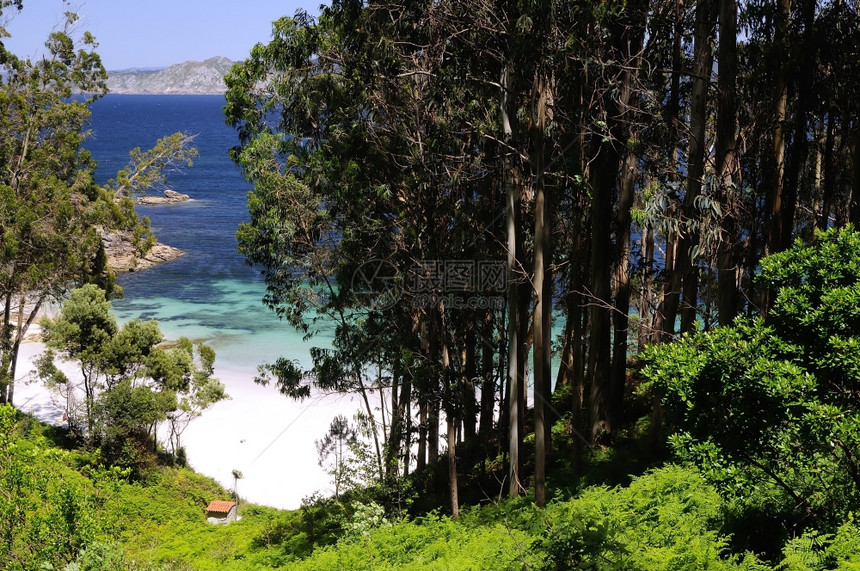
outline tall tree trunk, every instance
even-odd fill
[[[860,228],[860,126],[855,126],[852,136],[852,164],[853,170],[851,198],[849,202],[849,221]]]
[[[440,456],[440,405],[439,394],[438,392],[430,399],[430,406],[428,411],[427,426],[427,443],[428,463],[433,464],[438,463]]]
[[[448,338],[444,320],[440,324],[441,358],[441,381],[443,388],[443,398],[445,403],[446,413],[448,473],[449,479],[449,493],[452,518],[459,518],[458,474],[456,457],[457,443],[457,428],[458,418],[456,398],[452,386],[452,377],[451,362]]]
[[[460,352],[461,363],[460,392],[459,398],[463,405],[463,429],[462,436],[465,441],[470,441],[474,439],[477,433],[478,413],[478,406],[476,395],[475,379],[477,375],[476,348],[475,319],[471,319],[467,327],[465,342]]]
[[[401,361],[398,355],[394,360],[392,369],[391,412],[391,422],[389,436],[385,449],[385,464],[386,478],[391,479],[398,476],[398,464],[405,446],[403,442],[403,429],[404,409],[401,394],[404,389],[403,384],[405,384],[401,369]]]
[[[583,278],[587,273],[586,255],[587,249],[583,229],[584,224],[581,216],[575,216],[570,232],[571,237],[569,255],[571,266],[567,269],[568,279],[567,291],[565,295],[565,312],[566,318],[564,338],[564,349],[556,383],[556,390],[560,390],[564,387],[569,387],[570,393],[571,427],[579,437],[584,431],[583,413],[585,389],[585,326],[583,322],[587,314],[583,297]],[[583,440],[576,438],[571,452],[574,472],[580,475],[583,456]]]
[[[644,226],[641,230],[642,255],[640,297],[639,306],[639,329],[637,339],[637,348],[639,352],[643,351],[648,343],[652,340],[656,324],[651,319],[651,310],[652,306],[651,295],[653,283],[654,256],[655,250],[654,231]]]
[[[614,202],[619,159],[614,140],[600,143],[598,156],[595,166],[591,171],[591,183],[593,190],[591,213],[591,254],[590,258],[591,278],[589,363],[588,367],[590,379],[589,414],[591,425],[591,439],[595,440],[603,434],[609,435],[612,431],[612,393],[610,372],[611,362],[611,321],[610,312],[612,305],[610,280],[611,274],[611,256],[606,254],[613,251],[611,235],[612,206]],[[611,111],[608,116],[616,116]]]
[[[711,46],[715,31],[715,24],[712,13],[715,0],[697,0],[694,39],[694,60],[693,83],[691,101],[689,142],[687,156],[688,165],[684,208],[686,218],[696,215],[696,201],[702,192],[705,160],[705,131],[707,119],[707,97],[713,58]],[[692,256],[693,250],[699,245],[698,232],[688,230],[682,237],[677,254],[678,260],[678,269],[682,272],[683,304],[681,308],[681,318],[680,331],[685,332],[693,330],[696,321],[699,280],[697,260]]]
[[[534,93],[536,101],[535,120],[533,126],[534,161],[537,177],[535,187],[535,226],[534,275],[535,303],[533,326],[534,334],[533,354],[534,378],[533,388],[534,394],[535,463],[535,503],[542,508],[546,503],[546,458],[548,446],[546,415],[547,401],[551,385],[551,341],[552,280],[550,270],[552,258],[550,238],[551,232],[551,222],[544,173],[544,133],[546,126],[547,97],[548,83],[542,71],[536,74]]]
[[[616,428],[621,425],[623,416],[624,390],[626,378],[630,301],[632,292],[630,271],[631,211],[635,194],[638,156],[628,148],[623,154],[620,164],[619,189],[615,223],[615,267],[614,276],[613,349],[610,375],[611,425]],[[641,52],[643,48],[645,29],[644,16],[647,12],[647,3],[639,0],[628,3],[627,9],[629,14],[619,35],[617,49],[621,53],[625,63],[625,70],[622,77],[622,88],[619,96],[620,124],[619,132],[623,133],[623,141],[629,141],[637,138],[634,131],[638,104],[634,94],[635,86],[641,65]]]
[[[734,185],[736,133],[737,19],[737,0],[720,0],[718,64],[718,101],[716,135],[716,173],[724,210],[726,214],[724,221],[723,238],[720,244],[718,274],[718,317],[720,325],[729,325],[737,315],[739,293],[738,280],[741,265],[738,259],[738,235]]]
[[[424,471],[427,465],[427,429],[429,404],[425,401],[419,403],[419,415],[418,438],[418,442],[416,464],[416,471],[420,473]],[[421,399],[427,399],[423,395]]]
[[[10,283],[4,296],[4,304],[2,328],[0,331],[0,404],[4,404],[12,400],[8,398],[9,386],[14,381],[14,377],[10,372],[12,361],[12,339],[13,327],[11,321],[12,299],[13,295],[10,277]]]
[[[652,338],[652,343],[663,343],[671,340],[674,336],[680,298],[681,280],[682,274],[677,263],[677,254],[679,242],[677,233],[671,230],[666,239],[664,270],[665,275],[661,297],[656,313]]]
[[[509,493],[512,498],[518,496],[524,488],[521,481],[521,463],[520,452],[522,437],[520,430],[522,422],[521,408],[524,390],[523,364],[520,358],[522,342],[520,338],[520,288],[519,284],[523,246],[520,228],[520,211],[521,191],[518,178],[515,174],[515,168],[510,159],[505,166],[504,180],[506,196],[506,208],[508,305],[508,392],[507,396],[508,406]],[[510,142],[513,132],[513,124],[515,113],[511,96],[511,72],[506,66],[502,73],[501,84],[502,91],[501,100],[502,125],[506,137]]]
[[[609,137],[600,143],[594,169],[590,173],[592,181],[592,239],[591,250],[592,302],[589,368],[591,376],[590,407],[593,439],[602,431],[611,434],[619,426],[626,368],[627,327],[629,319],[630,289],[629,263],[630,215],[635,187],[636,155],[630,151],[620,152],[631,137],[636,106],[633,94],[645,32],[646,2],[634,1],[629,3],[623,19],[614,26],[613,50],[623,63],[622,85],[617,98],[608,93],[603,100]],[[612,246],[612,214],[620,173],[618,213],[615,223],[617,249]],[[612,263],[616,263],[614,304],[611,283]],[[612,316],[615,317],[615,343],[612,342]]]
[[[460,514],[459,507],[458,481],[456,456],[457,440],[456,435],[457,433],[455,416],[450,412],[446,413],[447,431],[447,447],[449,486],[450,505],[452,518],[458,518]]]
[[[482,327],[481,335],[484,341],[481,345],[481,355],[482,359],[481,370],[482,383],[481,388],[481,397],[479,431],[480,441],[484,444],[489,442],[494,423],[495,401],[495,394],[496,390],[494,360],[495,350],[490,341],[493,337],[492,324],[492,314],[488,313]]]
[[[619,199],[616,211],[616,263],[614,276],[615,292],[615,310],[613,314],[613,324],[614,330],[611,377],[611,408],[613,415],[612,426],[619,426],[623,415],[623,398],[626,379],[630,301],[632,291],[630,277],[631,210],[634,198],[637,157],[633,152],[626,152],[622,164],[619,189]]]
[[[682,272],[677,263],[678,236],[676,230],[669,230],[666,239],[663,286],[659,302],[655,313],[652,342],[659,343],[673,339],[675,332],[675,325],[679,307],[682,278]],[[684,0],[675,0],[673,33],[672,66],[669,97],[666,109],[666,120],[669,132],[667,138],[672,146],[669,153],[670,171],[668,179],[673,183],[679,179],[677,170],[679,152],[678,145],[678,127],[680,120],[680,111],[682,64],[682,42],[684,33],[683,20]]]
[[[813,66],[815,60],[816,42],[813,37],[816,0],[800,0],[804,25],[803,39],[800,46],[799,64],[797,68],[798,86],[798,93],[794,116],[794,130],[786,164],[783,190],[781,232],[781,237],[778,247],[780,252],[790,247],[794,237],[794,220],[797,204],[798,188],[800,184],[800,173],[808,155],[807,114],[812,104],[812,81],[811,77],[814,72]]]
[[[368,420],[371,424],[371,434],[373,439],[376,456],[375,454],[377,466],[377,474],[381,483],[384,479],[383,453],[375,418],[373,414],[373,408],[371,405],[368,393],[360,379],[359,378],[360,393]]]
[[[828,227],[830,215],[832,209],[836,183],[835,179],[836,161],[834,157],[835,137],[834,131],[835,127],[835,116],[833,109],[829,109],[828,114],[825,138],[825,148],[823,158],[823,187],[819,217],[817,221],[817,227],[823,230]]]
[[[402,412],[403,434],[403,446],[401,452],[401,460],[403,468],[402,474],[404,478],[410,473],[413,432],[413,425],[411,408],[412,396],[412,379],[404,375],[400,393],[400,408]]]
[[[573,328],[574,345],[573,356],[574,367],[572,376],[573,384],[571,427],[575,434],[581,438],[574,440],[575,444],[572,451],[572,468],[575,475],[583,475],[586,440],[584,435],[587,434],[586,424],[587,390],[587,381],[585,375],[585,358],[586,352],[585,337],[588,326],[587,321],[589,313],[583,310],[583,296],[577,292],[570,301],[576,305],[575,318]]]
[[[562,349],[559,367],[556,377],[555,386],[555,392],[558,393],[566,390],[572,387],[573,370],[575,365],[573,359],[574,345],[575,341],[573,337],[573,316],[566,311],[566,316],[564,329],[562,335]],[[570,304],[568,299],[574,295],[571,291],[565,297],[564,305],[566,309]]]
[[[775,97],[773,114],[776,125],[773,136],[773,171],[770,176],[768,199],[767,248],[765,255],[779,252],[783,241],[783,201],[785,164],[786,120],[788,96],[787,68],[789,23],[791,6],[791,0],[778,0],[777,5],[775,37],[774,36],[775,50],[774,60],[776,67],[776,73],[774,89]],[[764,300],[764,312],[768,308],[769,302]]]

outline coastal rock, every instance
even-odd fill
[[[156,243],[146,255],[140,256],[137,252],[132,242],[132,236],[130,232],[117,232],[119,233],[103,234],[102,238],[107,256],[109,267],[116,272],[125,272],[140,271],[151,267],[157,264],[181,257],[185,253],[178,249],[161,243]]]
[[[190,199],[189,195],[170,190],[164,190],[164,197],[148,196],[142,197],[138,199],[137,203],[143,205],[173,204],[174,203],[184,202]]]

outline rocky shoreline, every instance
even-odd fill
[[[173,260],[185,255],[183,251],[171,246],[158,242],[143,256],[139,255],[134,246],[131,232],[120,232],[112,234],[106,234],[102,236],[109,267],[117,273],[139,271],[147,269],[157,264]]]
[[[183,250],[158,242],[142,257],[134,246],[132,233],[128,231],[111,233],[102,233],[102,239],[110,268],[117,273],[141,271],[158,264],[176,259],[184,255]],[[161,205],[181,203],[190,200],[189,195],[166,189],[163,196],[147,196],[141,197],[136,200],[137,205]]]

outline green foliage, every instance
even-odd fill
[[[50,349],[37,362],[38,375],[66,399],[66,410],[70,427],[83,434],[90,445],[100,446],[107,461],[130,468],[139,475],[152,465],[152,452],[154,448],[154,427],[167,420],[170,428],[170,442],[175,453],[180,447],[179,437],[186,424],[210,405],[227,397],[222,384],[213,377],[215,353],[211,348],[182,339],[171,347],[159,346],[164,339],[155,321],[132,320],[120,328],[110,313],[110,304],[103,291],[92,283],[73,291],[55,319],[44,319],[45,342]],[[54,363],[55,349],[62,358],[78,364],[79,375],[66,375]]]
[[[345,537],[358,536],[365,537],[369,536],[371,530],[381,527],[388,527],[393,524],[385,517],[385,509],[380,505],[373,501],[365,502],[356,502],[352,502],[352,508],[353,514],[349,521],[344,525]]]
[[[397,523],[390,526],[380,526],[366,534],[346,538],[333,547],[318,550],[310,557],[295,565],[295,569],[475,569],[512,569],[535,565],[540,558],[528,550],[529,535],[522,531],[509,529],[498,523],[490,525],[471,525],[467,522],[430,515],[414,521]]]
[[[370,436],[366,418],[359,412],[356,416],[356,425],[351,425],[348,419],[341,415],[336,416],[330,424],[329,431],[320,439],[316,441],[319,465],[331,476],[334,487],[335,500],[339,500],[342,494],[351,490],[371,485],[374,480],[376,468],[373,455],[367,441]]]
[[[89,464],[79,471],[72,468],[74,457],[70,452],[51,447],[42,436],[24,440],[17,425],[18,418],[14,409],[8,405],[1,405],[0,410],[0,560],[5,570],[12,571],[60,567],[76,558],[83,548],[111,529],[111,520],[101,516],[101,509],[116,490],[119,473],[115,470],[106,470]]]
[[[75,561],[63,568],[63,571],[126,571],[122,548],[114,544],[95,542],[81,552]]]
[[[320,464],[332,478],[335,489],[335,498],[339,498],[341,492],[355,486],[356,482],[354,481],[355,471],[353,466],[355,455],[352,449],[358,445],[358,435],[356,430],[350,426],[348,419],[341,415],[337,415],[332,421],[328,431],[322,439],[315,441]]]
[[[813,246],[796,243],[792,249],[763,260],[759,281],[773,290],[772,308],[767,318],[738,319],[733,326],[691,336],[648,351],[644,388],[661,394],[667,420],[674,430],[670,441],[679,459],[694,462],[731,502],[738,536],[749,536],[772,555],[794,526],[833,530],[860,506],[860,478],[856,464],[860,455],[860,396],[856,366],[860,361],[860,234],[850,228],[819,233]],[[768,525],[767,533],[753,534],[753,529]]]
[[[726,559],[728,539],[720,533],[724,507],[721,498],[696,472],[675,466],[668,466],[635,479],[628,487],[609,489],[602,487],[591,487],[575,498],[548,506],[545,516],[546,527],[536,545],[546,553],[546,567],[553,569],[622,569],[626,570],[685,569],[722,569],[737,568],[737,562]]]
[[[500,504],[464,510],[459,520],[429,515],[409,521],[387,522],[371,504],[356,510],[345,527],[347,532],[334,546],[316,550],[312,556],[295,564],[296,569],[591,569],[645,570],[666,569],[763,569],[753,556],[733,557],[728,550],[728,538],[720,532],[726,505],[717,493],[696,471],[676,466],[668,466],[634,479],[630,486],[617,488],[591,487],[573,499],[552,502],[543,510],[521,499]]]
[[[695,470],[673,466],[651,471],[623,488],[589,487],[575,498],[554,501],[541,510],[524,498],[464,510],[458,520],[432,514],[395,522],[377,503],[364,499],[346,504],[318,497],[308,498],[299,510],[283,511],[261,506],[241,506],[240,521],[226,525],[208,525],[204,510],[210,500],[229,496],[228,490],[188,469],[154,469],[144,481],[124,482],[117,470],[98,468],[98,456],[57,450],[45,437],[47,429],[32,420],[19,421],[11,407],[1,407],[0,418],[0,490],[16,492],[14,503],[0,492],[0,553],[8,569],[65,569],[69,571],[131,569],[144,571],[282,569],[646,569],[763,569],[752,556],[730,556],[721,528],[728,513],[726,504]],[[832,535],[810,533],[786,545],[783,560],[784,569],[850,568],[858,550],[856,525],[850,520]]]
[[[156,186],[163,185],[167,182],[166,172],[173,170],[177,170],[184,165],[188,167],[193,166],[193,160],[198,154],[196,149],[191,146],[194,136],[178,132],[169,136],[159,139],[152,148],[144,152],[139,147],[132,149],[129,153],[129,164],[118,172],[116,178],[109,181],[106,185],[117,197],[135,197]]]
[[[169,569],[213,570],[232,569],[236,570],[277,568],[311,554],[316,547],[334,542],[333,532],[339,530],[337,522],[343,515],[339,504],[319,499],[305,502],[300,510],[282,511],[267,507],[251,505],[240,507],[240,520],[225,526],[206,523],[204,509],[213,498],[228,497],[230,493],[208,479],[187,470],[168,469],[159,471],[146,480],[123,487],[107,507],[108,511],[115,513],[118,521],[118,537],[123,544],[127,560],[163,566]]]
[[[319,542],[325,520],[332,522],[343,514],[336,505],[317,504],[291,513],[254,505],[241,508],[242,520],[223,527],[206,523],[205,507],[212,499],[228,497],[230,493],[212,480],[186,469],[154,468],[143,481],[124,482],[118,470],[100,468],[98,455],[57,449],[43,435],[50,430],[32,419],[18,416],[10,406],[1,406],[0,415],[0,559],[4,570],[64,569],[68,571],[123,570],[145,571],[270,569],[308,555]],[[317,542],[308,541],[316,534]]]
[[[860,570],[860,528],[854,521],[852,516],[833,534],[824,534],[814,530],[808,531],[801,536],[790,540],[783,549],[784,558],[778,567],[781,571],[816,571],[830,569]]]

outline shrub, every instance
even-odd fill
[[[694,470],[670,465],[634,479],[628,487],[609,488],[596,486],[587,488],[578,497],[548,506],[544,515],[546,526],[535,546],[546,554],[545,569],[617,569],[621,570],[718,569],[736,568],[738,563],[726,557],[728,538],[720,534],[724,504],[714,489]],[[749,558],[740,564],[751,568],[755,566],[755,559]]]
[[[860,474],[857,463],[860,453],[860,234],[849,228],[818,233],[815,246],[797,243],[791,249],[763,260],[758,281],[772,290],[772,307],[768,316],[737,320],[733,326],[685,337],[681,341],[651,349],[646,355],[645,388],[660,395],[672,433],[671,444],[679,459],[695,463],[731,504],[737,536],[754,538],[750,545],[776,556],[782,543],[798,529],[817,528],[832,533],[850,512],[860,508]]]

